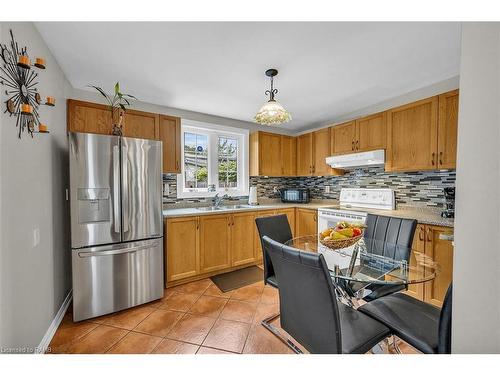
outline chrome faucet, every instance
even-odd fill
[[[226,194],[221,197],[219,197],[219,193],[217,193],[212,200],[213,204],[213,207],[218,208],[222,202],[223,200],[228,198],[228,195]]]

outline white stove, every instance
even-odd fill
[[[374,189],[352,188],[342,188],[340,194],[339,207],[327,207],[318,209],[318,233],[330,227],[334,227],[339,221],[358,222],[365,222],[367,214],[362,208],[366,208],[384,210],[395,210],[395,197],[393,189]],[[361,210],[356,210],[357,207]]]

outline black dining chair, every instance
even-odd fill
[[[279,287],[280,310],[281,314],[280,320],[282,328],[295,340],[311,353],[330,353],[345,354],[356,353],[360,354],[368,351],[389,335],[389,331],[384,325],[352,308],[337,302],[335,288],[323,255],[301,251],[263,236],[264,246],[271,259]],[[277,332],[272,332],[297,353],[302,353],[298,346]]]
[[[412,219],[405,219],[379,215],[368,214],[365,222],[366,226],[364,233],[364,240],[367,252],[369,253],[391,258],[397,261],[404,261],[409,262],[412,244],[417,224],[417,221]],[[381,285],[373,284],[366,287],[372,292],[363,298],[366,301],[371,301],[386,295],[392,294],[402,290],[406,289],[406,285]]]
[[[264,276],[264,283],[278,289],[278,285],[273,266],[270,258],[265,249],[263,241],[263,237],[266,236],[280,243],[284,243],[292,239],[292,234],[288,219],[285,214],[276,215],[257,218],[255,220],[260,237],[263,256]],[[271,322],[281,315],[278,313],[270,316],[262,320],[263,326],[272,331],[275,328],[271,326]]]
[[[450,284],[445,296],[442,309],[416,299],[403,293],[399,293],[382,297],[361,306],[358,310],[370,317],[377,320],[389,328],[392,334],[402,339],[424,354],[447,354],[451,353],[451,327],[452,305],[452,285]],[[395,349],[399,351],[396,345]]]

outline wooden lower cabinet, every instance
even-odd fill
[[[421,254],[425,254],[425,225],[418,224],[415,233],[412,247],[412,251],[410,255],[410,259],[409,263],[410,267],[415,267],[417,263],[416,264],[416,260],[415,251]],[[424,300],[424,283],[410,284],[406,293],[420,300]]]
[[[428,282],[409,286],[407,293],[412,296],[438,307],[442,306],[447,289],[452,281],[453,265],[453,247],[451,241],[439,239],[440,234],[444,233],[448,233],[452,231],[450,228],[430,225],[424,225],[418,224],[413,244],[413,251],[423,253],[429,257],[440,265],[440,271],[436,277]],[[410,260],[410,266],[415,266],[415,255],[412,251],[412,256]]]
[[[438,235],[451,232],[449,228],[434,226],[426,226],[426,255],[430,257],[440,265],[440,272],[434,279],[429,282],[425,283],[424,296],[425,301],[436,306],[441,307],[443,303],[445,295],[449,285],[452,281],[453,265],[453,247],[451,241],[440,239]]]
[[[165,268],[166,272],[165,277],[166,282],[174,281],[191,277],[198,275],[200,271],[199,256],[199,217],[180,217],[178,218],[170,218],[165,220],[164,234],[165,248]]]
[[[223,269],[231,266],[230,243],[230,230],[231,218],[229,214],[225,215],[212,215],[202,216],[199,218],[200,224],[200,271],[204,273]]]
[[[313,209],[297,208],[296,210],[295,227],[295,235],[298,237],[309,235],[317,235],[317,210]]]
[[[231,214],[231,237],[230,241],[231,253],[231,266],[237,266],[252,263],[256,261],[255,240],[254,232],[252,229],[255,224],[255,212],[245,212],[243,213],[237,213]]]

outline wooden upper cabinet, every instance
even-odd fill
[[[281,138],[281,146],[282,152],[281,150],[282,160],[282,176],[296,176],[296,137],[286,136],[282,135]]]
[[[369,116],[356,120],[356,131],[355,150],[360,152],[373,150],[384,149],[386,148],[386,144],[387,138],[386,133],[387,113],[384,112]]]
[[[438,112],[438,96],[429,98],[390,110],[388,114],[388,123],[387,130],[388,134],[387,143],[386,170],[391,171],[410,171],[436,169],[437,165]]]
[[[134,110],[127,110],[124,115],[123,122],[123,136],[128,137],[145,139],[158,140],[159,138],[159,115],[152,113]]]
[[[67,99],[67,127],[69,132],[79,132],[108,135],[111,135],[112,131],[112,113],[108,106],[99,104],[70,99]]]
[[[326,163],[325,158],[332,155],[331,149],[331,145],[330,128],[326,128],[313,132],[314,161],[312,171],[314,175],[322,176],[331,174],[332,168]]]
[[[355,149],[356,133],[356,121],[351,121],[346,123],[338,125],[332,127],[332,135],[331,133],[332,141],[332,154],[352,153]]]
[[[296,166],[297,172],[297,176],[308,176],[312,174],[313,160],[313,133],[307,133],[297,137],[297,161]]]
[[[159,115],[159,138],[163,144],[163,173],[181,173],[181,119],[177,117],[163,115]]]
[[[258,131],[254,133],[250,134],[250,176],[282,176],[282,162],[281,157],[282,151],[281,140],[282,136],[280,134],[270,133]]]
[[[458,117],[459,89],[439,95],[439,113],[438,136],[438,168],[451,169],[456,168],[457,139]]]

